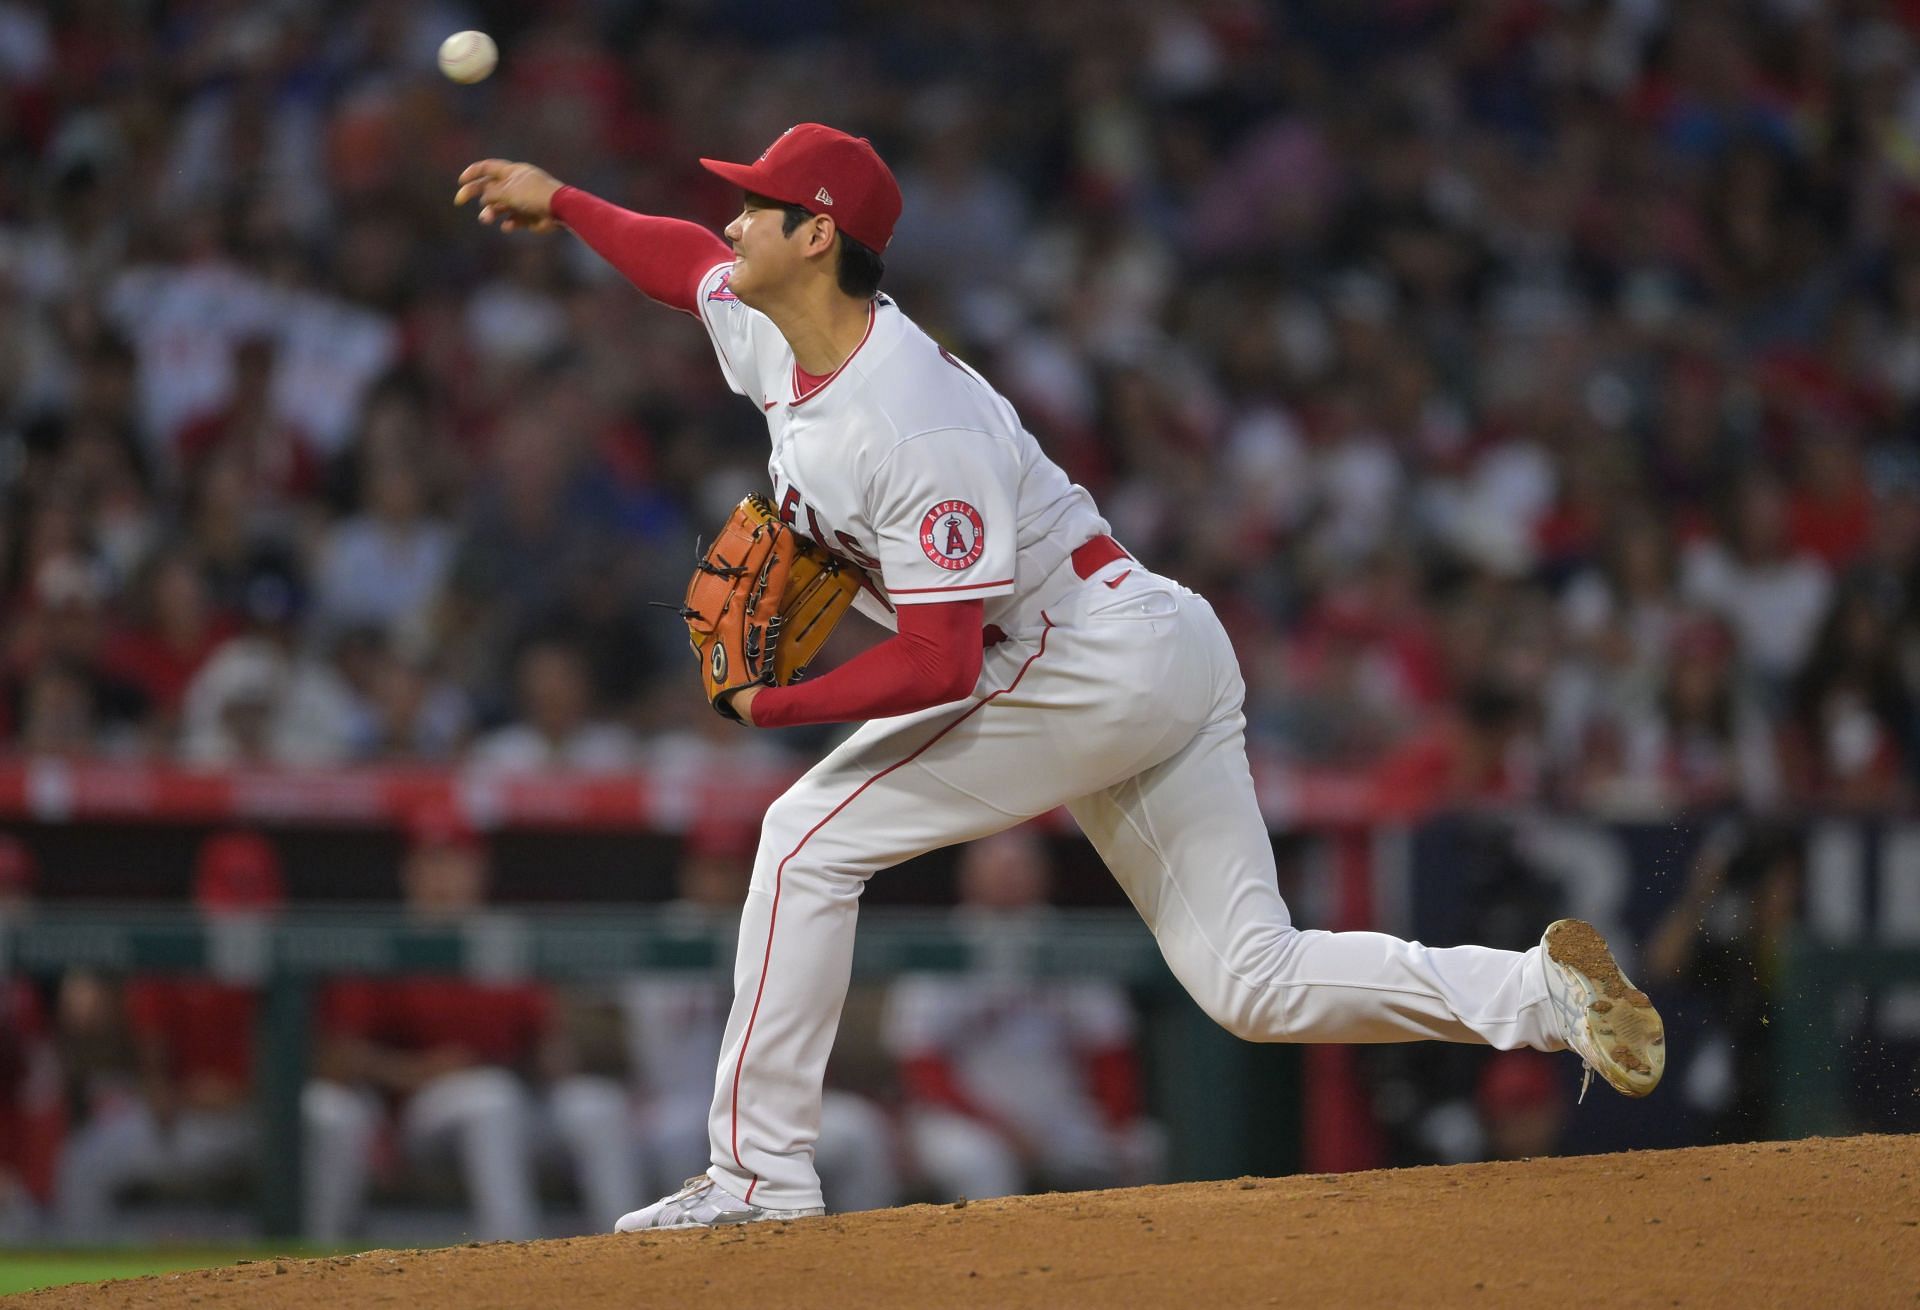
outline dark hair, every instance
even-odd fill
[[[837,284],[842,293],[857,299],[871,299],[877,292],[886,267],[879,254],[836,226],[840,240],[837,270]],[[815,215],[804,207],[778,201],[749,192],[746,199],[757,207],[780,210],[783,215],[783,235],[791,236],[800,224]]]

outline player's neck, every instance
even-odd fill
[[[872,312],[871,302],[850,297],[834,289],[820,288],[791,304],[760,307],[775,324],[794,352],[796,364],[807,373],[820,376],[832,374],[854,353],[866,336]]]

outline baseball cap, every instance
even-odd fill
[[[257,832],[231,831],[211,835],[200,849],[195,863],[194,902],[205,911],[255,911],[276,908],[286,899],[280,860],[272,845]]]
[[[701,158],[702,167],[749,192],[834,218],[839,229],[876,252],[886,249],[902,209],[902,197],[895,177],[868,140],[816,123],[802,123],[788,129],[751,165]]]
[[[435,800],[422,803],[411,810],[406,817],[406,835],[409,850],[456,848],[478,850],[482,848],[481,835],[452,801]]]

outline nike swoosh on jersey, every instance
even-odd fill
[[[1110,580],[1105,580],[1104,585],[1111,589],[1117,588],[1131,573],[1131,569],[1128,569]]]

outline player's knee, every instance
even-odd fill
[[[443,1076],[449,1085],[442,1092],[453,1107],[455,1116],[464,1119],[490,1119],[523,1118],[528,1110],[529,1096],[524,1086],[516,1076],[504,1069],[490,1066],[464,1070]]]
[[[810,820],[804,811],[808,808],[789,791],[778,798],[770,805],[763,819],[755,864],[755,882],[765,875],[769,875],[799,847],[811,822],[818,822],[817,814]]]
[[[807,838],[828,814],[817,800],[795,789],[778,798],[768,810],[763,821],[752,880],[753,889],[771,894],[776,876],[782,879],[802,877],[852,885],[865,881],[862,874],[837,867],[821,858],[822,843],[809,844]]]
[[[308,1133],[332,1141],[353,1142],[371,1139],[376,1129],[378,1111],[365,1096],[354,1090],[336,1083],[317,1080],[303,1087],[301,1102],[302,1119]]]
[[[1204,1009],[1217,1025],[1236,1038],[1247,1041],[1277,1041],[1286,1039],[1275,1035],[1259,1021],[1250,1005],[1229,998],[1207,1004]]]

